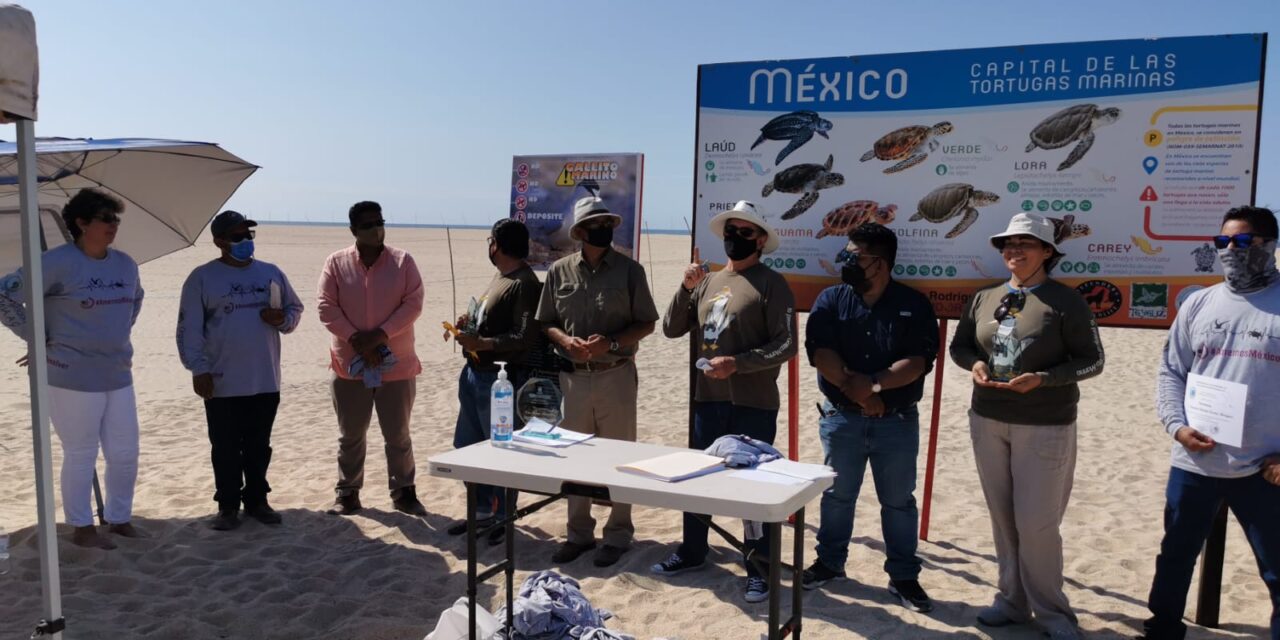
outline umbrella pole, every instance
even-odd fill
[[[451,231],[450,227],[446,226],[446,234],[450,268],[450,275],[452,307],[452,318],[458,318],[457,309],[456,280],[454,269],[454,259],[452,250],[451,235]],[[457,342],[454,341],[453,346],[454,352],[457,353]]]
[[[29,346],[29,369],[34,462],[37,502],[37,535],[41,574],[43,618],[36,629],[36,636],[46,635],[60,640],[63,625],[53,489],[50,424],[48,413],[48,386],[45,329],[44,286],[40,248],[41,243],[36,182],[34,122],[25,119],[17,121],[20,207],[24,273],[26,282],[26,300],[31,342]]]

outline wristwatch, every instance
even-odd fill
[[[871,389],[873,393],[880,393],[882,390],[882,385],[878,382],[877,377],[874,373],[870,377],[872,382]]]
[[[620,345],[616,338],[610,338],[609,351],[615,353],[619,352],[620,348]]]

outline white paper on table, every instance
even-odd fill
[[[766,472],[783,475],[808,481],[835,476],[837,472],[825,465],[805,463],[783,459],[779,459],[758,465],[757,469]]]
[[[593,438],[593,434],[582,433],[560,428],[538,418],[534,418],[526,423],[525,427],[513,434],[513,439],[525,443],[559,448],[563,448]],[[557,438],[539,437],[530,433],[547,433],[560,436]]]
[[[273,309],[282,309],[282,294],[280,285],[272,279],[269,284],[269,307]]]
[[[782,474],[766,471],[756,468],[754,469],[740,469],[732,472],[727,476],[732,478],[762,482],[794,486],[808,484],[809,480]]]
[[[1190,373],[1188,377],[1184,399],[1184,408],[1190,427],[1209,436],[1217,442],[1239,448],[1243,442],[1244,416],[1248,395],[1248,385]]]

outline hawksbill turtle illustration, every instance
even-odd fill
[[[908,221],[924,220],[934,223],[941,223],[963,214],[962,220],[944,237],[951,239],[961,234],[977,220],[979,214],[975,208],[999,202],[999,195],[992,192],[978,190],[972,185],[964,183],[951,183],[936,188],[919,201],[918,210]]]
[[[816,233],[815,240],[834,235],[845,235],[865,223],[875,222],[885,226],[894,220],[898,206],[891,204],[881,207],[877,202],[866,200],[858,200],[846,203],[827,213],[822,222],[823,228]]]
[[[936,150],[940,143],[935,138],[950,133],[953,129],[952,123],[944,121],[938,123],[931,127],[917,125],[900,128],[885,135],[875,142],[872,149],[864,154],[860,160],[864,162],[876,158],[886,161],[901,161],[884,170],[885,175],[905,170],[923,162],[927,157],[929,152]]]
[[[1078,162],[1088,152],[1095,140],[1094,129],[1113,123],[1121,116],[1121,110],[1115,107],[1101,108],[1094,104],[1087,103],[1072,106],[1062,110],[1042,120],[1030,133],[1030,141],[1026,148],[1026,152],[1030,152],[1036,148],[1055,149],[1066,146],[1078,140],[1079,142],[1065,159],[1057,166],[1058,171],[1066,170]]]
[[[829,139],[827,132],[834,126],[831,121],[822,118],[814,111],[803,110],[789,113],[775,117],[762,127],[760,136],[751,147],[752,151],[766,140],[789,140],[788,144],[777,154],[775,165],[780,164],[791,153],[811,140],[815,133]]]
[[[1060,244],[1068,240],[1084,237],[1090,235],[1092,229],[1087,225],[1074,223],[1075,218],[1073,214],[1067,214],[1062,219],[1057,218],[1047,217],[1045,218],[1054,225],[1054,240],[1055,244]]]
[[[783,193],[803,193],[802,197],[786,212],[780,218],[784,220],[795,218],[805,212],[818,200],[819,190],[844,185],[844,178],[842,174],[832,172],[834,157],[829,155],[824,165],[810,164],[800,164],[791,166],[775,175],[773,179],[762,188],[762,197],[767,197],[776,190]]]
[[[1196,272],[1203,272],[1205,273],[1212,272],[1214,263],[1217,253],[1208,243],[1206,243],[1190,252],[1194,257],[1196,268]]]

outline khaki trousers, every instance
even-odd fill
[[[415,484],[415,465],[410,432],[410,419],[416,392],[416,379],[385,382],[378,388],[366,388],[361,380],[348,380],[335,377],[332,382],[332,397],[340,431],[338,461],[339,479],[336,488],[339,495],[361,490],[363,483],[368,428],[375,408],[383,437],[388,469],[388,485],[394,500],[402,489]]]
[[[999,571],[998,592],[993,604],[1012,619],[1028,621],[1033,613],[1040,625],[1051,628],[1078,624],[1064,591],[1062,540],[1060,526],[1071,494],[1076,458],[1077,434],[1076,424],[1053,426],[1012,424],[989,419],[970,411],[971,436],[977,468],[991,518]]]
[[[560,373],[559,378],[564,399],[564,415],[561,426],[568,429],[601,437],[629,441],[636,441],[638,376],[635,364],[631,361],[624,365],[601,372],[577,371]],[[591,498],[571,496],[568,500],[568,541],[580,544],[594,544],[596,522],[591,513]],[[603,544],[621,548],[629,548],[634,535],[634,527],[631,517],[631,505],[614,502],[603,530]]]

